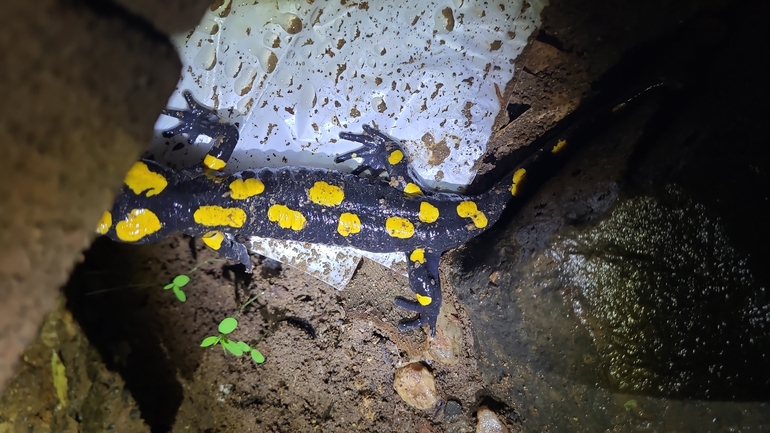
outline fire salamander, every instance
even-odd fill
[[[239,139],[238,127],[227,122],[199,103],[186,91],[184,97],[188,105],[186,110],[165,109],[163,114],[180,119],[180,124],[163,133],[167,137],[185,133],[192,143],[201,135],[213,138],[214,144],[199,168],[175,172],[151,160],[139,160],[130,170],[111,210],[103,214],[96,231],[118,241],[138,244],[156,241],[172,233],[179,232],[201,238],[206,245],[251,271],[251,263],[245,245],[238,240],[252,236],[352,247],[373,252],[404,252],[409,263],[408,276],[415,299],[395,299],[396,305],[417,313],[416,317],[398,325],[402,331],[428,325],[433,336],[442,301],[438,267],[442,253],[462,245],[491,227],[500,217],[507,204],[520,196],[529,172],[543,159],[563,152],[572,127],[546,143],[487,192],[476,196],[430,191],[412,174],[402,144],[369,126],[364,126],[364,134],[340,133],[340,138],[362,144],[355,151],[336,157],[337,163],[352,159],[362,160],[360,167],[350,174],[324,169],[294,167],[254,169],[227,175],[219,171],[226,165]],[[366,170],[371,174],[387,173],[388,183],[375,176],[361,176]]]

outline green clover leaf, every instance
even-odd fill
[[[264,363],[265,359],[263,355],[256,349],[251,349],[250,354],[255,363],[260,364]]]
[[[189,276],[182,274],[180,274],[175,277],[172,284],[179,288],[183,287],[188,284],[190,280]]]
[[[230,340],[224,339],[223,338],[222,343],[223,347],[234,355],[236,356],[240,356],[243,354],[243,350],[241,348],[237,343]]]
[[[216,344],[220,341],[221,336],[211,336],[207,337],[201,342],[200,347],[209,347]]]
[[[229,317],[222,320],[218,326],[218,330],[221,334],[225,334],[225,335],[229,334],[234,331],[238,324],[237,319]]]
[[[253,349],[246,343],[242,341],[240,341],[236,343],[242,351],[243,353],[248,352]]]
[[[180,302],[185,302],[186,300],[186,296],[185,292],[181,290],[178,286],[173,286],[173,291],[177,298]]]

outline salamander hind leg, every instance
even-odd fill
[[[397,306],[419,313],[417,317],[400,323],[399,330],[405,331],[429,325],[431,337],[436,335],[436,325],[442,301],[442,297],[438,269],[440,253],[426,249],[418,248],[411,252],[408,257],[409,268],[408,275],[411,289],[415,295],[416,300],[409,300],[397,297],[394,301]]]
[[[217,252],[223,257],[228,259],[236,263],[242,264],[245,268],[246,272],[252,273],[252,264],[245,245],[237,241],[234,235],[216,230],[204,234],[201,238],[206,245]]]
[[[401,143],[369,125],[363,125],[365,134],[356,134],[345,132],[339,134],[340,138],[361,143],[362,147],[336,157],[334,162],[339,163],[352,159],[361,159],[361,165],[352,173],[358,175],[369,169],[375,177],[383,172],[387,172],[391,186],[410,194],[420,194],[423,190],[420,182],[411,175],[409,167],[409,161],[405,154]]]
[[[161,114],[181,120],[178,125],[163,132],[163,137],[170,137],[182,134],[187,134],[189,143],[193,143],[201,136],[210,137],[213,141],[212,147],[203,161],[205,167],[214,170],[221,170],[229,160],[239,139],[239,134],[237,126],[230,123],[220,117],[211,109],[197,102],[190,91],[186,90],[182,93],[189,107],[185,110],[165,109]]]

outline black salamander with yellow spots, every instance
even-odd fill
[[[399,324],[402,331],[428,325],[433,336],[442,300],[438,268],[441,253],[461,245],[488,229],[498,220],[507,204],[520,195],[528,173],[547,157],[560,154],[567,144],[570,128],[561,136],[549,141],[487,192],[476,196],[430,191],[412,174],[402,147],[398,141],[368,126],[364,127],[365,134],[340,133],[340,138],[361,143],[361,148],[335,158],[338,163],[354,158],[362,160],[360,167],[351,174],[324,169],[293,167],[248,170],[229,175],[217,171],[225,166],[239,138],[238,127],[221,119],[214,112],[196,102],[188,91],[183,94],[190,108],[186,110],[165,110],[164,114],[181,120],[180,125],[165,132],[166,137],[186,133],[191,142],[201,135],[211,137],[215,142],[204,161],[204,167],[176,172],[150,160],[139,160],[129,172],[111,211],[104,213],[97,231],[119,241],[131,243],[153,242],[177,231],[201,238],[208,246],[251,271],[251,264],[246,248],[238,239],[251,236],[351,247],[373,252],[404,252],[409,264],[408,276],[415,300],[395,299],[396,305],[418,313],[417,318]],[[375,176],[387,172],[387,182]],[[371,176],[361,176],[366,170]]]

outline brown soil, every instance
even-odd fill
[[[71,310],[111,368],[119,371],[148,424],[162,430],[172,426],[180,432],[189,425],[204,431],[309,431],[318,426],[335,431],[356,430],[377,430],[414,431],[420,424],[438,421],[443,411],[411,411],[393,391],[393,369],[422,357],[421,343],[399,333],[392,324],[398,322],[399,314],[389,301],[395,294],[407,295],[407,281],[373,263],[365,262],[350,285],[341,293],[293,268],[255,263],[255,273],[250,277],[223,263],[211,263],[190,274],[192,280],[184,289],[188,297],[184,304],[160,288],[178,274],[185,273],[203,261],[217,258],[207,248],[184,237],[174,237],[153,246],[133,247],[100,240],[94,247],[66,290]],[[460,363],[449,367],[433,361],[430,366],[439,382],[441,396],[471,404],[481,385],[475,366],[470,335],[465,335]],[[217,348],[203,349],[197,346],[206,336],[215,334],[218,321],[236,314],[241,304],[256,294],[259,298],[239,315],[239,327],[232,337],[252,343],[268,360],[260,366],[247,357],[236,358]],[[143,284],[147,288],[113,290],[116,285]],[[454,318],[467,327],[467,319],[459,315]],[[462,423],[471,429],[471,420],[465,417]],[[90,297],[87,293],[102,290],[108,291]]]

